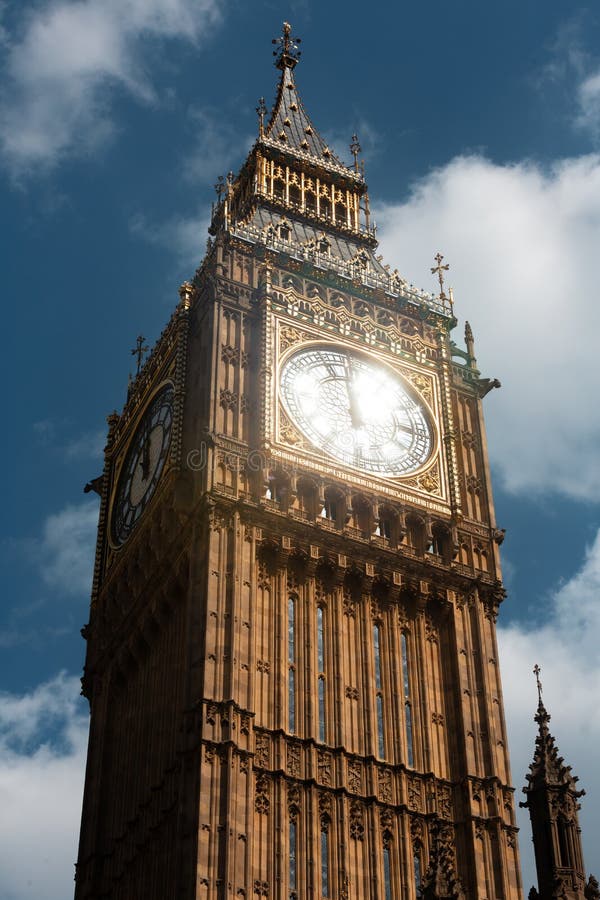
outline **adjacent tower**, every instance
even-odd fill
[[[591,875],[586,885],[581,839],[581,832],[578,819],[579,799],[585,792],[577,788],[578,777],[571,775],[571,767],[565,765],[549,729],[550,716],[543,703],[541,683],[539,678],[540,668],[536,665],[534,669],[538,688],[538,708],[534,718],[539,728],[533,759],[527,779],[527,786],[523,788],[527,800],[519,805],[529,809],[531,821],[538,883],[538,890],[532,888],[529,895],[530,900],[552,900],[557,897],[572,900],[600,900],[600,892],[596,879]]]
[[[347,167],[321,137],[304,109],[293,77],[299,50],[286,23],[276,54],[280,78],[272,115],[259,103],[259,135],[238,176],[219,180],[206,257],[191,283],[183,284],[174,314],[130,389],[124,409],[109,420],[84,681],[91,708],[91,727],[76,890],[77,899],[215,900],[229,898],[386,900],[426,898],[521,898],[519,862],[495,629],[503,591],[481,402],[496,382],[479,377],[469,325],[463,351],[449,337],[456,323],[450,297],[419,293],[376,255],[377,244],[356,138],[351,142],[354,163]]]

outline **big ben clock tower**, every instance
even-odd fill
[[[205,259],[192,282],[184,284],[173,316],[134,382],[122,413],[110,416],[83,686],[91,707],[91,728],[76,887],[76,900],[219,900],[225,898],[388,900],[426,898],[521,899],[518,852],[495,630],[502,590],[481,401],[494,382],[479,377],[469,327],[463,352],[449,338],[456,321],[441,281],[439,296],[418,293],[376,256],[377,244],[355,138],[353,166],[344,165],[311,124],[295,85],[297,46],[286,23],[276,53],[280,79],[272,115],[259,105],[259,135],[239,174],[220,181]]]

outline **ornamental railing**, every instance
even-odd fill
[[[369,268],[369,264],[356,259],[344,260],[312,247],[298,244],[288,239],[283,238],[252,223],[241,225],[229,224],[228,231],[240,239],[261,245],[295,259],[308,262],[317,268],[334,272],[349,280],[375,290],[382,290],[391,297],[404,300],[406,303],[420,308],[424,307],[438,314],[449,318],[453,316],[452,304],[449,299],[416,290],[412,285],[408,285],[397,273],[378,273]]]

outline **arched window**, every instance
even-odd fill
[[[288,599],[288,727],[290,732],[294,733],[296,729],[296,635],[297,599],[295,595],[290,595]]]
[[[414,763],[413,728],[411,697],[411,688],[409,672],[408,644],[406,633],[403,632],[401,636],[401,645],[402,667],[405,721],[406,744],[407,754],[407,764],[412,767]]]
[[[325,664],[325,650],[324,643],[325,639],[324,630],[324,613],[323,608],[319,606],[317,609],[317,658],[318,680],[318,739],[323,743],[326,739],[326,687]]]
[[[422,876],[421,871],[421,860],[419,848],[415,848],[413,859],[413,865],[415,888],[417,896],[419,896],[421,885]]]
[[[378,755],[381,759],[385,759],[385,746],[383,696],[381,664],[381,628],[379,624],[374,624],[373,629],[374,661],[375,673],[376,705],[377,729],[377,745]]]
[[[329,836],[326,823],[322,824],[321,839],[321,895],[324,899],[330,897],[329,872]]]
[[[390,850],[389,846],[384,846],[383,855],[384,885],[384,892],[385,900],[392,900],[391,873],[391,867]]]
[[[290,896],[295,898],[297,887],[297,821],[291,820],[289,827],[289,880]]]
[[[328,197],[322,196],[320,198],[319,204],[320,216],[327,218],[331,218],[331,203]]]
[[[295,206],[299,206],[301,202],[301,193],[300,189],[297,184],[293,184],[289,186],[289,200],[291,204]]]

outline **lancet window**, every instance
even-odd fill
[[[413,724],[412,714],[411,691],[409,668],[409,656],[408,643],[406,633],[402,632],[401,639],[402,677],[404,700],[404,711],[406,743],[407,763],[410,767],[414,765]]]
[[[385,744],[383,698],[381,666],[381,629],[379,624],[374,624],[373,629],[374,659],[375,669],[376,707],[377,729],[377,751],[380,758],[385,758]]]
[[[390,850],[389,846],[385,846],[383,852],[384,887],[384,894],[385,900],[392,900],[391,873],[391,865]]]
[[[289,878],[290,900],[295,900],[296,896],[297,886],[297,823],[294,818],[289,825]]]
[[[330,897],[329,870],[329,835],[327,823],[322,824],[321,839],[321,894],[324,899]]]
[[[326,683],[324,649],[324,610],[320,605],[317,609],[317,657],[318,679],[318,739],[323,743],[326,739]]]
[[[291,733],[295,733],[296,727],[296,637],[297,599],[295,595],[290,595],[288,599],[288,728]]]

